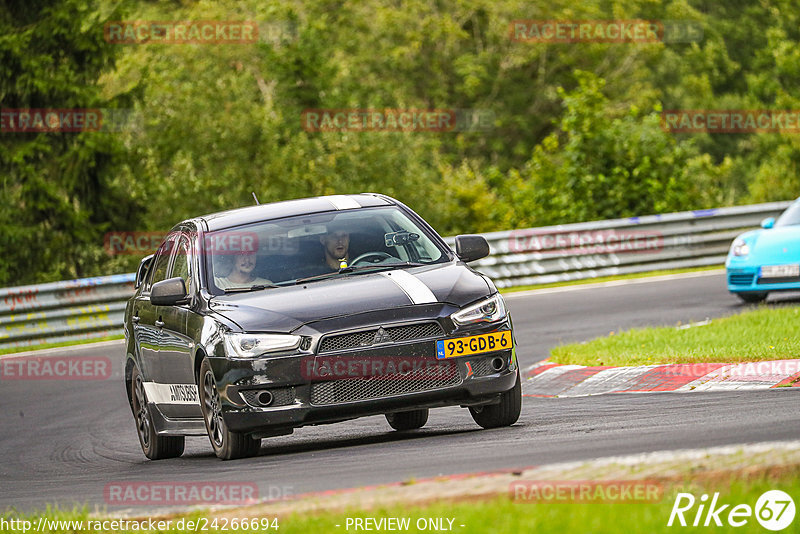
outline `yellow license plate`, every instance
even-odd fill
[[[485,334],[442,340],[437,341],[437,359],[443,359],[470,355],[501,350],[512,348],[512,338],[511,331],[502,331]]]

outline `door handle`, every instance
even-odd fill
[[[156,320],[155,322],[155,326],[159,328],[161,328],[166,324],[161,320]]]
[[[138,323],[140,321],[140,317],[137,315],[135,315],[131,317],[132,322],[134,323]]]

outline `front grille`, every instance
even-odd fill
[[[439,323],[433,322],[385,328],[393,342],[408,341],[436,337],[443,335],[444,333]]]
[[[771,284],[792,283],[796,283],[800,282],[800,277],[776,277],[774,278],[760,278],[757,280],[757,284]]]
[[[247,404],[254,407],[263,408],[257,401],[257,394],[262,391],[267,390],[273,395],[273,402],[267,407],[284,406],[294,403],[295,399],[295,387],[287,387],[285,388],[273,388],[251,389],[240,391],[241,396],[242,396]]]
[[[374,328],[368,330],[328,336],[322,339],[320,343],[319,353],[324,353],[372,346],[379,328]],[[436,322],[426,322],[400,326],[388,327],[384,329],[391,342],[404,342],[438,337],[444,334],[442,327]]]
[[[742,273],[744,274],[730,274],[727,282],[731,285],[751,285],[753,281],[754,274]]]
[[[373,399],[392,397],[405,394],[436,390],[457,385],[462,381],[455,362],[441,362],[436,367],[422,368],[403,374],[398,373],[366,378],[353,378],[314,383],[311,387],[311,405],[329,405]]]

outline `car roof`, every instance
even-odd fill
[[[363,193],[348,195],[332,195],[283,201],[246,207],[205,215],[194,219],[204,221],[209,231],[214,231],[261,221],[301,215],[327,212],[368,207],[399,205],[397,201],[388,196],[372,193]]]

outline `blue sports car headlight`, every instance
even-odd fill
[[[744,239],[740,238],[736,238],[733,243],[730,251],[733,256],[747,256],[750,252],[750,248],[748,244]]]

